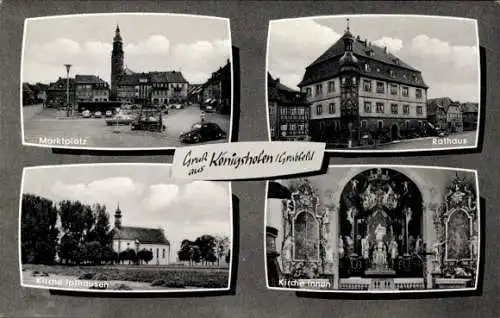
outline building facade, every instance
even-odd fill
[[[448,125],[447,112],[449,105],[454,102],[448,97],[443,97],[439,98],[428,99],[427,104],[427,118],[429,122],[435,127],[439,129],[448,129]]]
[[[232,98],[231,94],[232,90],[232,67],[229,58],[225,65],[221,67],[216,71],[212,73],[211,77],[202,85],[202,95],[203,97],[202,104],[209,104],[215,107],[218,112],[225,114],[230,114],[231,110],[231,104]]]
[[[315,61],[307,67],[302,80],[298,85],[302,92],[306,93],[311,109],[310,133],[313,141],[325,142],[341,147],[364,145],[414,137],[425,134],[427,116],[426,111],[427,87],[420,72],[384,49],[352,35],[348,26],[342,38],[334,44]]]
[[[291,193],[288,199],[278,195],[268,196],[266,226],[272,230],[267,236],[267,249],[277,260],[280,269],[272,268],[273,275],[279,274],[285,281],[301,281],[304,287],[275,285],[270,287],[286,287],[310,289],[330,289],[364,291],[377,290],[406,290],[468,288],[475,286],[478,272],[479,222],[477,187],[473,173],[440,169],[421,169],[405,167],[382,168],[350,167],[330,168],[326,175],[302,179],[290,179],[279,182]]]
[[[159,229],[139,227],[123,226],[121,221],[122,217],[122,212],[118,206],[115,212],[115,225],[112,231],[112,247],[114,252],[119,253],[129,249],[133,249],[136,253],[143,249],[151,251],[153,255],[153,259],[147,264],[152,265],[168,265],[170,262],[170,244],[165,235],[164,230]]]
[[[104,102],[109,101],[110,95],[109,84],[97,76],[93,75],[76,75],[74,80],[76,98],[77,102]]]
[[[67,94],[69,91],[69,101],[71,105],[75,105],[76,97],[75,91],[74,78],[69,78],[69,90],[67,90],[67,79],[59,77],[57,81],[51,82],[49,86],[46,91],[46,106],[55,108],[65,106],[67,102]]]
[[[454,102],[448,106],[447,113],[447,119],[448,131],[451,133],[459,133],[463,132],[463,122],[461,105],[457,102]]]
[[[473,103],[467,102],[469,103],[464,103],[461,105],[463,124],[463,130],[466,131],[470,131],[477,130],[478,121],[478,117],[479,107],[478,103]]]
[[[309,131],[310,109],[305,93],[294,90],[280,83],[280,79],[275,79],[268,73],[267,85],[268,93],[268,100],[269,120],[271,140],[296,141],[303,141],[309,139]]]
[[[188,83],[181,73],[177,71],[161,72],[157,71],[144,73],[138,73],[129,69],[124,66],[124,58],[123,41],[118,25],[113,40],[113,48],[111,56],[111,99],[126,103],[134,103],[160,105],[183,102],[187,100]]]

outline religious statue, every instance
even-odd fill
[[[369,244],[368,235],[367,235],[361,240],[362,254],[363,259],[368,260],[369,258],[370,247]]]
[[[441,246],[447,242],[445,241],[441,242],[435,242],[433,245],[433,251],[435,258],[433,262],[434,262],[434,272],[440,272],[441,270],[441,253],[440,246]]]
[[[375,268],[380,269],[386,269],[387,267],[387,258],[386,247],[383,241],[379,240],[377,244],[373,253],[373,263]]]
[[[349,253],[350,254],[354,254],[354,240],[349,236],[347,236],[345,237],[347,245],[347,249]]]
[[[392,239],[389,246],[389,251],[391,258],[391,265],[392,267],[395,263],[395,261],[398,256],[398,246],[397,242],[393,239]]]
[[[293,245],[291,236],[289,236],[284,241],[281,253],[281,258],[283,265],[283,270],[285,273],[290,271],[291,269],[292,255],[292,251]]]
[[[343,258],[345,254],[344,243],[342,236],[339,236],[339,240],[338,247],[339,258],[341,259]]]
[[[413,251],[417,254],[420,254],[422,252],[423,242],[422,238],[418,234],[415,244],[415,251]]]

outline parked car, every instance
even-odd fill
[[[205,110],[205,112],[215,112],[215,108],[211,105],[206,105]]]
[[[108,118],[113,116],[113,112],[111,110],[107,110],[105,113],[105,116]]]
[[[97,110],[94,114],[94,118],[101,118],[102,116],[102,112],[98,111]]]
[[[84,110],[82,113],[82,118],[90,118],[91,116],[91,112],[88,110]]]
[[[173,104],[172,105],[171,103],[170,108],[175,109],[183,109],[184,107],[184,105],[177,103]]]
[[[191,129],[187,132],[180,135],[180,141],[186,143],[195,143],[226,138],[227,134],[217,124],[210,122],[199,122],[201,123],[196,123],[192,125]]]
[[[129,125],[132,123],[133,119],[133,117],[127,114],[121,113],[119,113],[112,117],[108,118],[105,119],[106,123],[108,126],[117,125]]]
[[[144,130],[161,132],[166,130],[166,126],[163,123],[162,113],[161,110],[155,107],[153,108],[147,107],[143,107],[139,112],[136,117],[131,124],[131,130]]]

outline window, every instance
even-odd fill
[[[362,120],[361,123],[361,128],[366,128],[367,126],[367,121],[366,120]]]
[[[322,94],[322,86],[321,84],[317,84],[316,87],[316,96],[321,96]]]
[[[355,85],[356,85],[356,77],[352,77],[352,84]]]
[[[382,129],[383,127],[383,121],[381,120],[380,119],[377,123],[378,129]]]
[[[296,129],[296,124],[292,124],[294,123],[290,124],[289,130],[293,133]]]
[[[363,87],[365,92],[371,92],[372,90],[372,85],[371,81],[367,80],[363,80]]]
[[[280,129],[281,127],[281,131],[286,131],[288,127],[287,128],[287,124],[282,124],[284,125],[281,125]]]
[[[418,121],[418,127],[421,128],[422,126],[422,121]]]
[[[408,97],[409,95],[409,88],[407,87],[402,87],[402,94],[404,97]]]
[[[421,106],[417,106],[416,109],[416,111],[418,115],[422,115],[423,113],[423,107]]]
[[[317,222],[313,215],[307,212],[300,212],[297,216],[294,222],[294,235],[295,239],[294,254],[294,259],[301,260],[317,260],[319,257],[319,227]]]
[[[303,108],[299,108],[298,111],[298,115],[304,115],[305,113],[305,109]]]
[[[365,101],[364,106],[364,112],[367,113],[371,113],[372,111],[372,107],[371,102]]]
[[[304,124],[298,124],[298,127],[299,133],[304,134]]]
[[[410,129],[410,122],[411,121],[407,120],[406,119],[405,124],[406,129]]]
[[[394,114],[398,114],[398,104],[391,104],[391,113]]]
[[[281,107],[280,110],[280,114],[282,115],[286,115],[287,110],[286,109],[285,107]]]
[[[334,114],[336,109],[335,108],[335,103],[330,103],[329,106],[329,112],[330,114]]]
[[[409,105],[403,105],[403,114],[409,114]]]
[[[311,97],[312,95],[312,91],[311,87],[307,87],[306,89],[306,93],[308,97]]]
[[[322,113],[322,105],[317,105],[316,108],[316,113],[317,115],[321,115]]]
[[[156,251],[156,257],[158,260],[159,256],[159,248],[157,248]]]
[[[420,89],[416,89],[416,98],[421,99],[422,97],[422,90]]]
[[[384,103],[376,103],[376,113],[384,113]]]
[[[390,70],[389,71],[389,75],[392,77],[396,76],[395,75],[394,71],[392,69]]]
[[[290,108],[290,115],[295,115],[296,113],[296,108]]]
[[[377,82],[376,87],[376,92],[380,94],[384,94],[384,83],[382,82]]]
[[[393,95],[397,95],[397,93],[398,89],[397,91],[398,86],[395,84],[391,84],[390,87],[390,94]]]
[[[330,93],[335,91],[335,82],[333,81],[329,81],[328,84],[328,92]]]
[[[366,72],[370,72],[371,70],[371,68],[369,64],[365,63],[364,66],[364,71]]]
[[[162,258],[165,258],[166,252],[165,254],[165,249],[162,249]]]

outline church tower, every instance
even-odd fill
[[[114,223],[116,228],[121,228],[121,220],[122,216],[121,211],[119,207],[119,203],[118,202],[117,208],[115,212],[115,213],[114,217],[115,221]]]
[[[116,101],[117,97],[117,83],[119,79],[123,73],[124,59],[123,45],[122,38],[120,34],[120,30],[118,24],[115,31],[115,35],[113,41],[113,46],[111,60],[111,99]]]

